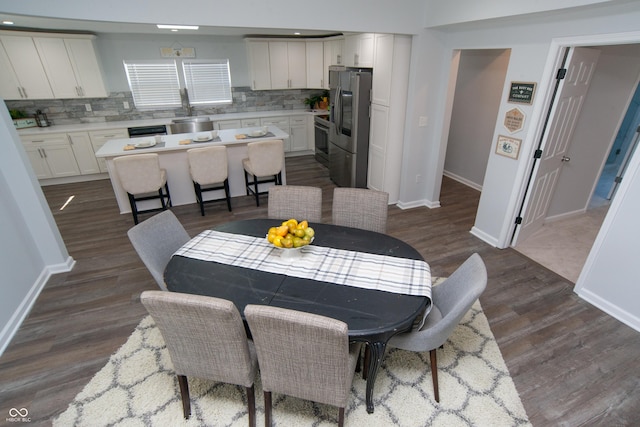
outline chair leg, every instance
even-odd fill
[[[176,375],[179,383],[182,399],[184,419],[189,419],[191,413],[190,406],[190,398],[189,394],[188,381],[186,376],[182,375]]]
[[[194,181],[193,183],[195,192],[196,194],[197,204],[198,202],[201,211],[201,215],[205,217],[204,207],[204,203],[202,197],[201,185]]]
[[[344,423],[344,419],[345,409],[344,407],[340,407],[339,410],[338,423],[338,427],[343,427]]]
[[[256,427],[255,410],[255,389],[253,385],[250,387],[246,387],[248,404],[249,427]]]
[[[265,412],[265,427],[271,427],[272,423],[272,399],[271,392],[265,391],[264,390]]]
[[[169,207],[172,207],[172,203],[170,194],[169,190],[168,181],[167,183],[166,181],[164,186],[166,191],[167,202],[167,206]]]
[[[224,187],[225,191],[228,210],[230,212],[232,211],[231,204],[230,192],[229,187],[228,179],[225,179],[224,183]]]
[[[135,198],[132,194],[128,193],[127,192],[134,223],[137,225],[139,223],[138,216],[137,208],[135,200]]]
[[[246,195],[250,195],[249,188],[248,174],[246,170],[244,170],[245,185]]]
[[[165,201],[165,196],[161,187],[158,191],[159,197],[161,202],[162,210],[166,210],[167,209],[167,205]]]
[[[254,175],[254,185],[255,191],[256,205],[259,206],[259,201],[258,184],[258,177]]]
[[[434,391],[434,395],[436,402],[439,402],[439,390],[438,386],[437,365],[437,360],[436,349],[432,349],[430,352],[431,371],[432,375],[432,379]]]

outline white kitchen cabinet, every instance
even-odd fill
[[[76,132],[67,134],[69,140],[81,175],[96,174],[101,172],[96,158],[91,139],[88,132]]]
[[[324,84],[325,74],[324,47],[324,42],[320,40],[321,41],[306,41],[306,59],[307,81],[306,88],[325,88],[325,82]]]
[[[288,116],[284,117],[273,117],[261,118],[261,126],[276,126],[285,133],[290,134],[290,120]],[[284,143],[284,152],[291,152],[291,136],[283,141]]]
[[[269,41],[269,48],[270,71],[271,77],[271,89],[282,89],[305,88],[307,83],[306,66],[306,43],[303,41]]]
[[[337,39],[327,40],[323,42],[324,51],[323,88],[325,89],[329,89],[329,67],[333,65],[343,65],[343,54],[344,38]]]
[[[248,55],[249,71],[253,90],[264,90],[271,89],[270,57],[269,50],[269,41],[262,41],[248,40],[246,43]]]
[[[216,121],[215,124],[216,129],[220,130],[235,129],[241,128],[242,126],[241,120],[222,120],[220,121]]]
[[[374,71],[372,78],[372,103],[389,106],[391,95],[391,85],[393,66],[394,34],[375,34]]]
[[[61,99],[66,98],[87,98],[108,97],[105,87],[100,69],[91,39],[81,38],[70,38],[34,37],[33,39],[48,77],[55,98]]]
[[[55,178],[72,176],[80,174],[80,170],[76,161],[74,153],[66,134],[48,134],[31,137],[23,137],[22,140],[34,170],[38,179]]]
[[[308,116],[290,116],[290,152],[309,150]]]
[[[241,122],[241,126],[242,128],[253,127],[257,127],[261,126],[260,119],[261,118],[253,118],[249,119],[242,119]]]
[[[389,110],[388,106],[372,104],[371,107],[369,151],[368,156],[368,188],[380,191],[385,191],[385,160],[389,138],[388,130]]]
[[[17,36],[1,34],[0,39],[0,71],[2,76],[0,86],[0,96],[6,100],[39,99],[52,99],[54,96],[34,42],[31,37]]]
[[[344,61],[346,66],[361,67],[373,67],[375,38],[373,33],[364,33],[360,34],[350,34],[345,36],[344,49]]]
[[[89,132],[89,135],[94,153],[98,151],[107,141],[114,139],[122,139],[129,138],[128,131],[127,129],[113,129],[111,130],[105,130],[93,131]],[[97,160],[100,173],[108,173],[106,162],[103,158],[98,158]]]

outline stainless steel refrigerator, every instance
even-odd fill
[[[360,69],[331,66],[329,70],[330,104],[329,159],[330,179],[339,186],[367,188],[367,182],[369,139],[371,90],[372,74],[371,69]]]

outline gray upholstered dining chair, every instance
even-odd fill
[[[257,362],[255,351],[247,338],[242,318],[233,302],[219,298],[174,292],[144,291],[141,295],[141,301],[154,320],[164,339],[178,380],[182,398],[184,419],[190,418],[190,401],[187,376],[244,386],[247,392],[249,423],[250,427],[255,426],[255,395],[254,382],[257,370]]]
[[[166,291],[167,289],[163,276],[165,268],[174,252],[190,240],[190,237],[180,222],[170,209],[153,216],[128,230],[127,234],[134,248],[160,288]]]
[[[332,207],[332,224],[385,233],[386,229],[389,197],[388,193],[374,190],[358,188],[344,188],[338,187],[334,189]]]
[[[432,289],[433,306],[431,311],[428,315],[424,324],[420,330],[401,334],[392,337],[388,342],[387,346],[410,351],[422,352],[429,351],[431,364],[431,369],[435,400],[439,403],[439,394],[437,372],[437,362],[436,349],[442,347],[462,318],[480,296],[486,287],[487,281],[487,271],[484,263],[478,254],[474,253],[449,277],[439,285]]]
[[[264,141],[258,141],[247,144],[248,158],[243,159],[243,163],[246,191],[247,195],[254,194],[256,201],[256,205],[259,206],[259,196],[268,193],[265,191],[259,192],[259,184],[271,183],[272,182],[276,185],[282,185],[282,177],[281,173],[284,165],[284,144],[282,140],[268,140]],[[249,175],[253,176],[253,180],[249,182]]]
[[[322,218],[322,188],[307,186],[281,185],[282,186],[273,186],[268,189],[268,218],[279,219],[287,219],[294,218],[298,220],[306,220],[310,222],[321,222]]]
[[[122,187],[127,193],[135,225],[139,223],[138,214],[141,213],[156,212],[160,210],[165,210],[171,206],[171,199],[165,170],[160,168],[159,161],[159,157],[157,153],[142,154],[122,156],[114,158],[113,162],[117,175]],[[162,207],[139,210],[136,202],[149,200],[158,199]]]
[[[219,190],[224,190],[228,211],[232,211],[229,188],[228,177],[228,168],[227,151],[226,146],[214,146],[210,147],[195,148],[187,150],[187,157],[189,165],[189,170],[193,183],[197,201],[201,211],[201,216],[205,215],[204,208],[204,204],[210,202],[219,200],[221,199],[204,200],[202,193],[205,192]]]
[[[244,313],[251,332],[257,353],[265,402],[265,426],[271,426],[272,402],[272,391],[303,399],[339,407],[338,425],[342,426],[344,422],[344,411],[349,399],[351,386],[360,349],[360,344],[349,344],[348,328],[345,322],[323,316],[276,307],[250,304],[246,306]]]

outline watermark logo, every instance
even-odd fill
[[[25,408],[11,408],[8,413],[9,417],[6,418],[6,422],[31,422],[31,418],[29,416],[29,411]]]

